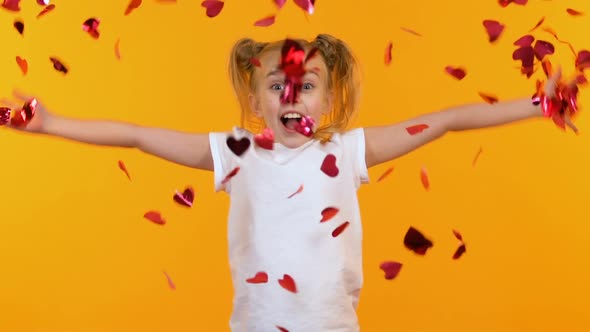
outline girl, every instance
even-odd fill
[[[242,127],[227,133],[194,134],[111,121],[88,121],[62,117],[47,111],[36,99],[15,92],[18,102],[5,99],[4,103],[14,109],[26,101],[29,108],[16,114],[7,125],[15,129],[56,136],[91,144],[134,148],[179,164],[214,172],[215,191],[226,191],[231,197],[228,229],[230,266],[235,294],[230,325],[232,331],[359,331],[356,310],[362,283],[361,222],[356,192],[361,183],[369,182],[367,168],[392,160],[442,136],[447,132],[495,126],[533,117],[542,117],[547,107],[529,98],[492,105],[482,104],[466,105],[424,115],[401,123],[377,127],[349,129],[359,98],[357,64],[346,43],[329,35],[319,35],[313,41],[289,40],[265,43],[244,39],[237,42],[231,52],[229,73],[242,110]],[[545,102],[554,97],[560,75],[559,71],[548,80],[544,90]]]

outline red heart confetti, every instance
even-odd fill
[[[2,6],[4,8],[10,11],[16,11],[16,12],[20,11],[20,0],[4,0]]]
[[[498,102],[498,98],[497,97],[490,94],[486,94],[481,92],[478,92],[479,96],[487,103],[489,104],[493,104]]]
[[[349,221],[346,221],[335,229],[334,229],[332,233],[332,237],[334,237],[334,238],[340,235],[349,225],[350,224]]]
[[[394,168],[392,167],[388,168],[377,180],[377,182],[379,182],[386,178],[388,176],[393,172]]]
[[[38,13],[37,18],[39,18],[52,11],[55,9],[55,5],[53,4],[51,4],[45,7]]]
[[[19,34],[23,35],[24,33],[24,22],[23,22],[20,20],[15,20],[13,24],[13,26],[19,33]]]
[[[590,68],[590,51],[586,50],[582,50],[578,52],[575,62],[576,69],[579,71],[582,71],[587,68]]]
[[[299,100],[299,94],[302,87],[302,78],[305,73],[304,65],[305,51],[301,45],[295,41],[290,39],[286,39],[283,44],[281,51],[281,59],[279,67],[285,74],[285,87],[283,92],[280,97],[280,101],[282,104],[295,103]]]
[[[292,194],[287,197],[289,199],[302,192],[304,188],[303,184],[301,185],[300,185],[298,189]]]
[[[258,284],[263,283],[267,283],[268,281],[268,276],[266,272],[257,272],[255,276],[247,279],[246,280],[247,283]]]
[[[254,140],[256,144],[257,145],[262,148],[270,150],[273,150],[274,142],[274,134],[271,128],[265,128],[262,133],[254,135]]]
[[[270,15],[255,22],[254,25],[254,26],[263,27],[267,27],[273,25],[275,22],[275,15]]]
[[[129,173],[126,167],[126,166],[122,160],[120,160],[119,159],[118,164],[119,169],[123,171],[129,180],[131,180],[130,174]]]
[[[490,43],[493,43],[497,41],[504,30],[506,26],[497,21],[493,20],[484,20],[483,23],[484,28],[485,28],[488,35],[488,39]]]
[[[17,127],[25,127],[33,118],[35,114],[37,103],[37,99],[31,99],[30,101],[26,102],[20,110],[16,112],[13,117],[10,121],[11,125]]]
[[[583,15],[583,13],[579,11],[569,8],[568,9],[567,7],[566,12],[572,16],[579,16]]]
[[[279,9],[281,9],[284,5],[286,2],[286,0],[274,0],[274,2],[278,8]]]
[[[410,227],[407,232],[404,238],[404,243],[405,247],[419,255],[425,255],[426,251],[433,246],[433,243],[423,235],[423,234],[413,227]]]
[[[336,157],[332,154],[328,154],[324,159],[320,168],[322,172],[331,177],[335,177],[339,174],[339,170],[336,164]]]
[[[429,126],[425,124],[418,124],[406,128],[406,130],[410,135],[414,135],[420,133],[426,129],[430,127]]]
[[[472,167],[475,167],[475,165],[477,162],[480,156],[483,151],[483,150],[480,146],[480,148],[476,154],[472,162]]]
[[[531,46],[535,39],[534,36],[530,35],[524,35],[514,42],[513,45],[522,47]]]
[[[380,269],[382,269],[385,273],[385,279],[387,280],[391,280],[395,278],[399,273],[402,267],[402,264],[398,262],[388,261],[387,261],[380,264]]]
[[[168,285],[170,289],[175,290],[176,288],[175,284],[174,283],[171,278],[166,271],[163,271],[164,274],[167,280]]]
[[[446,65],[445,70],[448,74],[452,76],[458,80],[462,80],[466,75],[466,73],[465,69],[458,67],[447,66]]]
[[[251,58],[249,61],[251,64],[257,67],[261,67],[261,63],[259,59],[255,58]]]
[[[427,172],[425,168],[423,168],[425,167],[421,168],[421,181],[423,185],[423,187],[427,190],[429,190],[430,186],[429,178]]]
[[[459,258],[466,252],[466,248],[465,244],[461,244],[457,249],[453,256],[453,260],[454,258],[455,260]]]
[[[535,56],[539,61],[543,60],[545,56],[553,54],[555,50],[553,45],[551,43],[541,40],[537,40],[535,43],[534,50]]]
[[[131,0],[128,5],[124,13],[125,16],[129,15],[132,11],[136,9],[142,4],[142,0]]]
[[[290,275],[286,274],[284,274],[283,279],[279,279],[278,282],[284,289],[293,293],[297,293],[297,291],[296,284],[294,280]]]
[[[306,115],[300,118],[299,122],[297,122],[294,128],[296,131],[305,136],[308,137],[312,136],[314,132],[313,129],[315,122],[311,117]]]
[[[179,191],[176,191],[173,197],[173,200],[179,204],[183,206],[190,207],[192,207],[195,195],[194,190],[191,186],[187,186],[185,189],[181,194]]]
[[[529,1],[527,0],[498,0],[498,4],[499,3],[501,7],[507,7],[510,3],[514,3],[520,5],[527,5],[525,4]]]
[[[389,65],[391,63],[392,57],[392,42],[389,42],[386,47],[385,51],[384,60],[385,65]]]
[[[244,137],[239,140],[235,139],[235,138],[231,136],[227,138],[226,143],[229,148],[232,152],[238,156],[241,156],[249,148],[251,143],[249,139],[246,137]]]
[[[118,40],[115,43],[114,51],[115,53],[115,57],[119,60],[121,59],[120,48],[120,39],[116,39]]]
[[[409,33],[419,37],[422,37],[422,34],[419,33],[412,29],[407,28],[403,27],[400,27],[401,30]]]
[[[201,6],[206,8],[206,15],[211,18],[212,18],[216,17],[220,13],[224,6],[224,2],[223,1],[215,0],[206,0],[201,3]]]
[[[16,56],[16,61],[24,76],[25,75],[26,75],[28,71],[28,63],[26,59],[20,57],[20,56]]]
[[[144,218],[145,218],[154,223],[160,225],[164,225],[166,222],[162,217],[160,212],[158,211],[153,210],[149,211],[144,214]]]
[[[297,5],[298,6],[306,12],[311,15],[314,11],[314,6],[315,0],[294,0],[294,1]]]
[[[5,125],[10,121],[11,113],[11,109],[8,107],[0,107],[0,125]]]
[[[321,213],[322,217],[320,221],[320,223],[322,223],[328,221],[334,217],[339,211],[339,209],[335,207],[328,207],[324,209],[323,209]]]
[[[222,185],[226,184],[232,178],[239,172],[240,168],[241,167],[235,167],[232,171],[225,176],[225,177],[221,182]]]
[[[60,60],[55,57],[50,57],[50,60],[53,64],[54,69],[65,74],[69,73],[68,72],[68,69]]]
[[[96,39],[98,39],[100,35],[100,32],[98,31],[98,27],[100,23],[99,19],[93,18],[89,18],[83,23],[82,28],[85,31],[91,36]]]

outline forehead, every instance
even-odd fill
[[[255,68],[258,73],[259,77],[265,77],[278,69],[281,61],[281,51],[278,49],[265,52],[258,58],[262,66]],[[327,73],[327,68],[322,56],[317,52],[312,58],[307,61],[304,65],[305,70],[312,71],[316,72],[320,77],[325,77]],[[309,52],[307,50],[306,54]]]

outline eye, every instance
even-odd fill
[[[302,90],[309,90],[313,88],[314,87],[313,84],[309,83],[305,83],[302,88],[304,89]]]
[[[282,90],[284,88],[283,84],[275,83],[276,84],[272,84],[270,88],[272,89],[270,90]]]

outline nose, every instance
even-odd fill
[[[299,97],[300,91],[302,88],[302,84],[300,83],[295,82],[291,80],[289,80],[285,82],[285,88],[284,92],[281,96],[280,100],[282,104],[295,104],[299,102]]]

